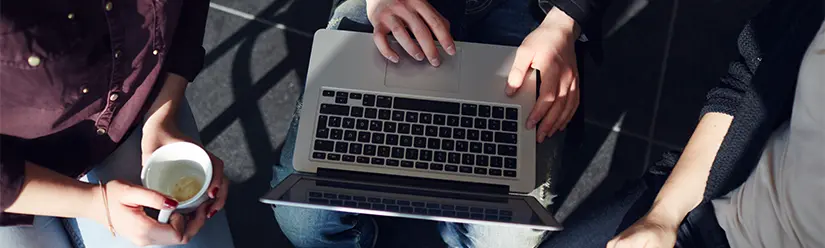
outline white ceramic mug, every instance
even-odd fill
[[[142,169],[141,176],[141,180],[144,186],[173,198],[173,188],[183,180],[200,182],[200,190],[190,198],[179,203],[175,210],[161,210],[158,216],[159,223],[167,223],[173,211],[182,212],[191,212],[208,199],[207,190],[211,181],[213,170],[209,155],[200,147],[194,144],[186,142],[179,142],[165,145],[157,149],[146,161]]]

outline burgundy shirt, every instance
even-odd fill
[[[177,74],[192,81],[202,68],[205,51],[202,45],[209,0],[0,0],[0,112],[0,225],[31,224],[32,216],[4,213],[20,193],[26,163],[34,163],[69,176],[78,177],[109,155],[143,117],[167,72]]]

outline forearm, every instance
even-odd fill
[[[58,173],[30,163],[25,164],[25,177],[23,186],[17,198],[5,211],[9,213],[64,217],[82,217],[91,218],[92,209],[99,209],[94,204],[100,195],[99,187],[96,185],[85,183]]]
[[[163,83],[163,85],[158,95],[153,102],[147,114],[146,124],[159,124],[170,118],[175,116],[178,107],[185,97],[185,90],[189,82],[184,78],[178,75],[171,73],[167,73]],[[148,127],[153,125],[144,125]]]
[[[732,122],[733,117],[727,114],[715,113],[708,113],[702,117],[679,160],[655,200],[649,214],[661,218],[673,225],[678,225],[690,211],[701,203],[709,174],[717,153]]]

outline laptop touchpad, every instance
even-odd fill
[[[388,62],[386,70],[385,85],[389,87],[398,88],[447,92],[458,93],[460,82],[460,62],[461,50],[457,49],[456,55],[451,56],[444,51],[438,46],[441,64],[438,68],[430,65],[426,58],[421,61],[417,61],[408,54],[400,45],[395,42],[391,42],[391,46],[400,56],[399,63]]]

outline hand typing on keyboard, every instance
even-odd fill
[[[391,33],[408,54],[418,61],[422,61],[426,57],[432,66],[440,66],[440,62],[437,49],[433,37],[433,33],[448,54],[455,55],[456,51],[449,28],[449,21],[446,19],[425,0],[367,0],[367,15],[374,28],[374,41],[382,56],[395,63],[399,62],[398,54],[391,48],[386,34]],[[411,30],[416,39],[410,37],[407,28]]]

